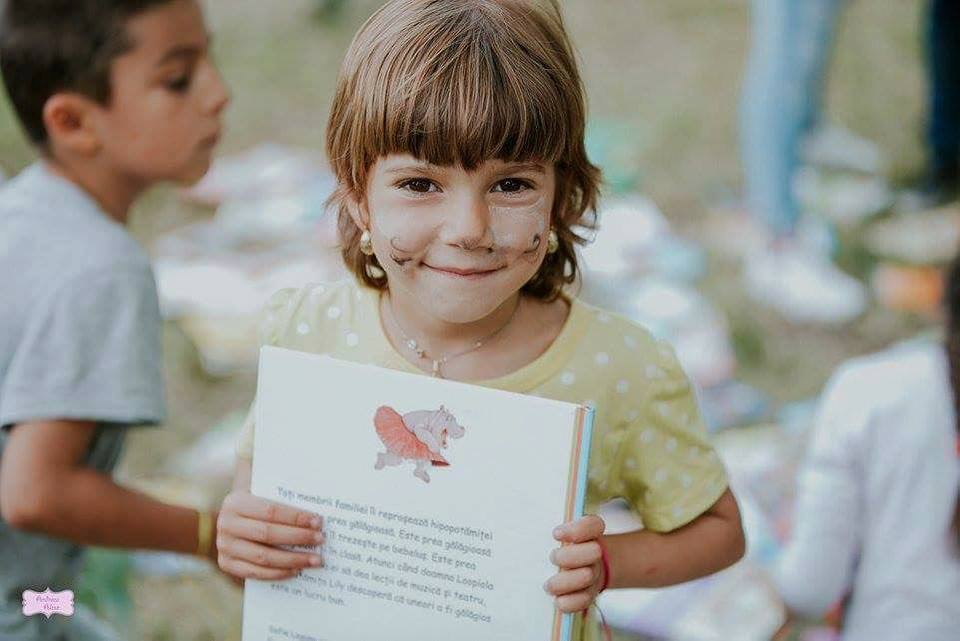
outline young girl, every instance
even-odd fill
[[[578,69],[556,5],[514,0],[392,0],[370,18],[353,41],[341,70],[327,133],[327,153],[340,184],[336,196],[343,257],[355,276],[350,281],[279,292],[270,302],[264,325],[264,343],[528,394],[594,405],[597,409],[589,470],[588,512],[616,497],[627,499],[645,523],[644,531],[605,537],[603,521],[594,515],[558,527],[553,536],[563,545],[551,554],[558,571],[544,586],[563,612],[584,611],[604,588],[665,586],[716,572],[739,559],[745,547],[736,502],[727,487],[724,469],[705,437],[691,387],[669,348],[629,321],[597,310],[563,292],[578,276],[575,229],[595,207],[600,172],[587,161],[584,148],[585,109]],[[318,557],[278,549],[276,545],[322,542],[322,531],[314,515],[251,496],[249,489],[254,424],[250,420],[241,443],[235,491],[226,499],[219,523],[220,567],[241,578],[280,579],[321,561]]]
[[[960,632],[960,422],[960,258],[949,274],[947,292],[948,317],[946,349],[937,341],[916,341],[847,363],[835,374],[825,393],[799,483],[794,532],[776,572],[777,584],[787,605],[800,615],[819,616],[847,596],[842,635],[845,641],[878,641],[891,640],[956,641]]]

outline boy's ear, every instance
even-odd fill
[[[55,145],[85,156],[93,155],[100,147],[100,140],[92,124],[93,101],[86,97],[73,93],[56,93],[47,100],[43,109],[43,120],[51,146]]]

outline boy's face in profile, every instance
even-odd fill
[[[174,0],[133,17],[126,23],[126,34],[133,44],[131,49],[114,60],[110,72],[111,98],[108,104],[94,108],[92,120],[104,156],[115,171],[127,178],[147,184],[161,181],[194,182],[204,175],[209,167],[213,150],[220,136],[222,111],[229,101],[229,94],[209,55],[209,39],[201,10],[194,0]]]

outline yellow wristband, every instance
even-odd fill
[[[198,510],[198,542],[196,554],[201,557],[205,557],[209,555],[212,542],[213,530],[212,515],[208,512]]]

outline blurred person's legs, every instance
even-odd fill
[[[772,306],[794,320],[808,322],[846,321],[862,312],[865,297],[862,287],[854,280],[833,266],[825,252],[798,240],[798,227],[801,211],[793,190],[793,178],[800,164],[801,141],[820,121],[826,74],[842,0],[753,0],[752,44],[741,103],[741,146],[745,171],[747,203],[752,215],[768,230],[771,240],[768,246],[747,259],[746,274],[748,291],[759,302]]]
[[[927,45],[930,111],[927,137],[929,149],[929,166],[928,189],[934,193],[930,195],[941,201],[956,198],[960,184],[960,0],[931,0],[927,29]]]
[[[793,234],[800,214],[799,207],[792,193],[791,182],[798,165],[801,138],[819,124],[827,68],[842,0],[752,0],[752,43],[741,102],[741,145],[745,171],[748,206],[777,234]]]

